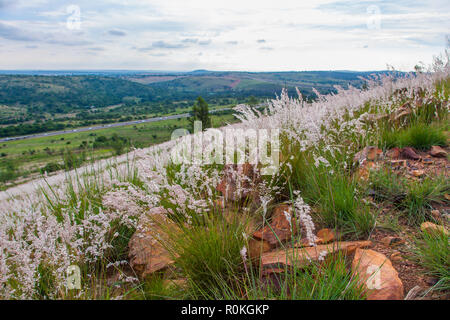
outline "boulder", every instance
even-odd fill
[[[432,146],[430,152],[430,154],[434,157],[441,157],[445,158],[447,156],[447,152],[442,148],[439,146]]]
[[[251,259],[256,261],[260,258],[262,254],[271,250],[271,246],[269,242],[264,240],[250,239],[248,243],[248,255]]]
[[[421,224],[420,229],[423,230],[421,231],[430,235],[436,235],[440,233],[445,233],[443,234],[448,235],[448,230],[443,226],[437,225],[433,223],[428,221]]]
[[[144,216],[140,221],[137,229],[129,241],[129,253],[130,265],[139,277],[143,278],[157,271],[165,270],[174,263],[173,259],[162,243],[168,237],[167,230],[171,230],[171,232],[176,232],[180,230],[177,225],[165,216],[166,212],[164,208],[153,208],[149,215]]]
[[[261,257],[261,262],[264,268],[271,268],[282,265],[292,267],[303,267],[308,265],[313,261],[319,261],[329,254],[333,254],[341,251],[346,254],[350,254],[358,248],[363,248],[370,247],[373,243],[370,241],[345,241],[341,242],[334,242],[329,244],[319,245],[313,247],[299,248],[296,247],[287,249],[280,249],[264,253]]]
[[[391,261],[384,255],[373,250],[356,249],[354,260],[352,263],[352,268],[353,272],[357,273],[361,282],[364,283],[368,300],[402,300],[404,297],[404,291],[403,284],[398,275],[398,273],[392,265]]]

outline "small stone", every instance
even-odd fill
[[[403,168],[407,166],[407,164],[406,160],[391,160],[390,163],[391,167],[396,168]]]
[[[414,170],[410,172],[412,173],[411,174],[416,177],[422,177],[425,173],[425,171],[423,170]]]
[[[391,260],[397,262],[404,262],[405,260],[401,255],[401,253],[397,251],[398,252],[394,252],[390,257]]]
[[[408,159],[417,160],[421,159],[421,158],[416,152],[413,148],[409,147],[406,147],[402,149],[401,154],[404,157]]]
[[[381,239],[381,241],[385,246],[390,247],[394,247],[405,243],[405,240],[401,239],[403,238],[397,237],[388,236]]]
[[[333,230],[331,229],[326,228],[319,230],[317,233],[317,237],[319,238],[317,242],[317,244],[325,244],[335,240],[335,234]]]
[[[432,146],[430,152],[430,154],[434,157],[445,157],[447,156],[447,152],[442,148],[439,146]]]
[[[420,229],[423,230],[421,231],[430,235],[435,235],[441,233],[445,233],[443,234],[448,235],[448,232],[444,226],[437,225],[431,222],[425,222],[421,224]]]
[[[404,296],[404,291],[403,284],[398,275],[398,273],[392,265],[391,261],[384,255],[373,250],[356,249],[355,256],[352,263],[352,270],[358,274],[360,279],[364,284],[366,288],[367,300],[402,300]]]

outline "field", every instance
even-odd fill
[[[14,166],[14,175],[11,180],[3,184],[2,188],[6,188],[18,183],[32,179],[41,174],[42,169],[49,163],[59,163],[63,165],[64,153],[71,152],[76,156],[82,153],[86,154],[86,161],[96,160],[110,157],[116,154],[113,147],[109,146],[102,146],[94,148],[95,139],[101,136],[109,138],[116,135],[127,140],[123,153],[131,147],[138,148],[143,148],[170,140],[171,135],[174,130],[178,128],[188,128],[188,121],[185,117],[180,119],[166,120],[128,126],[124,126],[113,128],[109,128],[87,132],[71,133],[48,137],[42,137],[6,142],[0,145],[0,170],[5,171],[12,163]],[[214,127],[219,127],[227,123],[231,123],[236,121],[232,114],[223,114],[221,115],[212,115],[212,123]]]

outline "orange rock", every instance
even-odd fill
[[[264,267],[271,267],[279,265],[286,265],[290,267],[296,266],[299,267],[303,267],[309,265],[313,261],[319,261],[320,257],[342,251],[346,254],[350,254],[358,248],[370,247],[373,243],[370,241],[351,241],[347,242],[338,242],[322,245],[318,245],[313,247],[301,248],[280,249],[264,253],[261,257],[261,262]]]
[[[319,244],[325,244],[327,243],[335,240],[335,234],[333,230],[326,228],[322,229],[317,232],[317,237],[319,238],[317,242]]]
[[[447,152],[442,148],[439,146],[432,146],[430,152],[430,154],[434,157],[445,157],[447,156]]]
[[[381,240],[381,241],[385,246],[390,247],[394,247],[405,243],[405,240],[402,239],[398,237],[387,236],[382,239]]]
[[[401,150],[397,147],[391,149],[386,152],[386,157],[387,157],[391,159],[397,159],[399,158],[401,154]]]
[[[269,242],[264,240],[250,239],[248,243],[248,253],[249,257],[253,260],[259,260],[262,254],[271,250],[271,246]]]
[[[295,220],[292,214],[292,207],[287,204],[281,204],[274,209],[272,216],[272,220],[269,227],[267,224],[264,228],[257,231],[252,235],[256,239],[267,241],[272,247],[277,247],[280,243],[280,241],[283,242],[290,240],[292,236],[292,230],[294,235],[297,233],[297,229],[296,225]],[[292,220],[290,223],[287,216],[290,216]]]
[[[403,284],[391,262],[386,256],[373,250],[357,249],[352,264],[352,270],[359,275],[359,279],[363,282],[367,292],[367,300],[402,300],[404,297],[404,291]]]
[[[420,177],[424,175],[425,173],[425,171],[423,170],[414,170],[410,172],[412,173],[411,174],[416,177]]]
[[[130,265],[139,277],[144,278],[150,274],[167,268],[174,263],[173,259],[161,242],[168,238],[167,229],[176,232],[179,230],[175,223],[161,215],[153,215],[148,219],[143,218],[139,225],[138,230],[134,233],[129,242],[129,251]]]
[[[441,233],[443,233],[446,235],[448,235],[449,234],[445,227],[443,226],[437,225],[431,222],[423,222],[420,227],[422,231],[428,234],[433,235]]]

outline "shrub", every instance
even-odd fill
[[[438,283],[435,285],[435,289],[440,290],[450,290],[450,253],[449,238],[447,234],[443,233],[437,233],[431,234],[423,233],[422,238],[416,238],[415,240],[414,259],[427,270],[427,274],[439,279]]]

